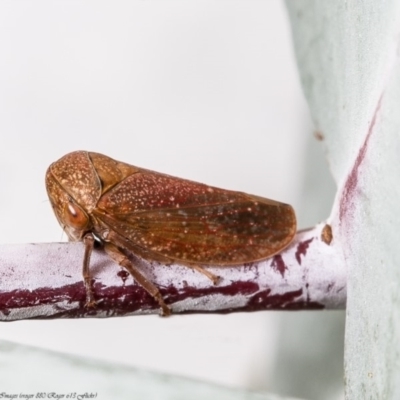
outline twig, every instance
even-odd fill
[[[329,230],[324,230],[325,224],[321,224],[314,228],[297,233],[293,243],[280,254],[262,262],[248,264],[238,267],[209,267],[208,269],[221,278],[216,286],[203,275],[186,267],[175,265],[168,266],[137,260],[144,274],[160,288],[162,294],[174,313],[221,313],[264,310],[344,309],[346,300],[346,278],[344,261],[333,243],[329,244]],[[52,243],[38,244],[4,245],[0,247],[0,320],[7,321],[34,318],[106,317],[139,314],[159,313],[158,304],[140,286],[136,284],[128,273],[112,262],[102,250],[94,251],[91,262],[94,292],[98,307],[91,309],[85,308],[85,291],[82,279],[81,268],[84,249],[82,243]]]

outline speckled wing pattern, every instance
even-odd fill
[[[265,259],[280,251],[290,243],[296,231],[296,221],[294,211],[290,205],[239,192],[229,191],[135,167],[135,172],[104,192],[93,212],[96,219],[123,240],[125,246],[129,242],[128,248],[152,260],[168,260],[184,264],[189,264],[228,266]]]

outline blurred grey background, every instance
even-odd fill
[[[323,145],[314,138],[312,123],[302,94],[291,43],[290,28],[284,5],[281,1],[213,0],[129,1],[1,1],[0,6],[0,243],[43,242],[66,240],[50,208],[44,186],[44,174],[49,164],[68,152],[80,149],[102,152],[121,161],[221,187],[252,193],[294,204],[301,229],[327,218],[335,191],[323,153]],[[310,312],[288,313],[263,312],[222,316],[200,315],[161,319],[156,316],[97,320],[26,321],[2,324],[0,338],[66,352],[210,381],[230,386],[271,391],[315,399],[341,399],[344,312]]]

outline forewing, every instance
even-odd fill
[[[152,172],[143,171],[130,176],[102,197],[94,214],[106,226],[130,242],[133,248],[144,248],[149,257],[156,260],[164,258],[183,263],[193,264],[233,265],[267,258],[283,249],[292,239],[296,229],[295,214],[289,205],[238,192],[229,191]]]

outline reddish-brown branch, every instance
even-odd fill
[[[343,262],[332,241],[330,246],[320,238],[324,223],[315,228],[298,233],[293,243],[282,253],[262,262],[227,268],[209,268],[213,273],[220,276],[220,281],[216,286],[203,275],[191,269],[176,265],[167,266],[139,261],[142,273],[159,286],[162,294],[174,313],[186,313],[205,312],[220,313],[263,310],[344,309],[346,300],[346,276]],[[112,262],[102,250],[93,251],[91,266],[94,294],[98,306],[94,309],[85,308],[85,290],[81,273],[82,260],[84,249],[82,243],[54,243],[44,244],[4,245],[0,247],[0,321],[36,318],[104,317],[153,313],[159,313],[158,303],[139,286],[135,283],[128,273]]]

